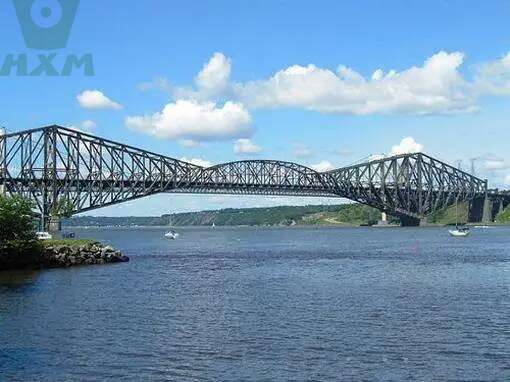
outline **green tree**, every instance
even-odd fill
[[[36,238],[34,230],[34,224],[33,203],[29,200],[25,199],[20,196],[14,196],[10,197],[0,196],[0,270],[35,264],[42,249],[40,242]]]
[[[51,212],[52,217],[66,218],[70,218],[73,214],[74,210],[74,203],[71,201],[67,199],[61,198],[56,203]]]

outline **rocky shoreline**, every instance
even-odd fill
[[[120,251],[116,250],[110,246],[103,246],[98,243],[90,243],[78,246],[74,245],[61,244],[46,246],[39,260],[41,267],[46,268],[69,267],[83,265],[93,265],[124,262],[129,262],[129,257],[122,255]]]
[[[94,265],[114,263],[128,262],[129,258],[110,246],[105,246],[95,242],[80,243],[80,241],[72,241],[66,242],[46,243],[41,246],[35,251],[24,251],[17,254],[0,252],[0,271],[31,269],[64,268],[85,265]]]

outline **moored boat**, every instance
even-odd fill
[[[168,231],[170,232],[165,233],[165,238],[173,239],[177,239],[179,236],[180,235],[176,232],[172,230]]]
[[[36,232],[36,235],[37,239],[42,240],[51,240],[53,238],[51,234],[47,232],[44,232],[40,231],[42,232]]]
[[[456,229],[454,230],[449,230],[449,234],[452,236],[457,237],[463,237],[468,236],[470,232],[468,227],[456,227]]]

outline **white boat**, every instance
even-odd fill
[[[491,228],[490,226],[482,225],[476,225],[478,226],[474,226],[474,228],[479,229],[487,229]]]
[[[165,238],[174,239],[178,238],[179,236],[180,235],[176,232],[172,230],[168,231],[170,232],[165,233]]]
[[[457,199],[455,204],[456,210],[456,222],[455,229],[453,230],[449,230],[449,234],[454,237],[464,237],[468,236],[470,232],[468,227],[459,227],[458,210],[458,201]]]
[[[37,239],[42,240],[51,240],[53,238],[52,235],[47,232],[44,232],[40,231],[42,232],[36,232],[36,235]]]
[[[462,228],[458,228],[458,227],[454,230],[449,230],[449,234],[454,237],[463,237],[468,236],[470,232],[469,230],[470,229],[466,227]]]

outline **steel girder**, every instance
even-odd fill
[[[8,194],[17,193],[32,199],[43,216],[49,216],[62,201],[71,202],[73,213],[82,212],[162,192],[187,193],[211,193],[343,197],[369,205],[391,214],[419,218],[453,203],[457,200],[468,200],[487,194],[487,185],[485,181],[421,153],[401,155],[321,173],[307,167],[288,162],[269,160],[251,160],[226,163],[206,168],[77,131],[54,125],[0,136],[0,184]]]
[[[456,200],[463,201],[486,195],[487,189],[487,182],[422,153],[413,153],[376,160],[366,163],[334,170],[328,173],[334,181],[335,193],[342,196],[377,208],[382,211],[397,215],[404,215],[416,218],[421,218],[433,212],[455,203]]]

